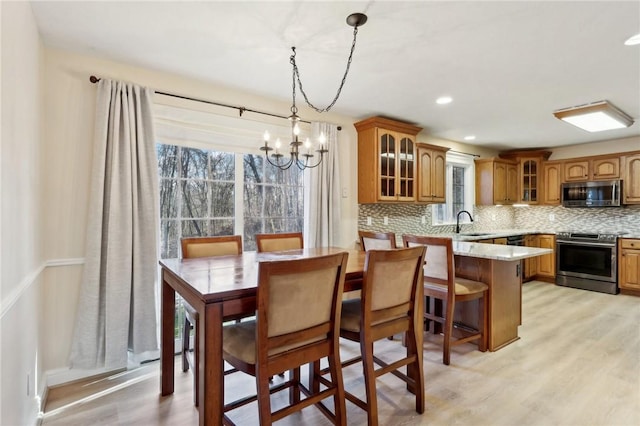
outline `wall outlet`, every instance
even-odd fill
[[[422,225],[426,224],[426,216],[424,215],[422,216],[421,217],[421,224],[424,224]]]
[[[388,217],[386,216],[384,216],[383,220],[383,224],[386,225],[388,225]]]
[[[342,198],[347,198],[348,196],[348,189],[347,187],[343,187],[342,190]]]
[[[555,214],[551,213],[550,215],[549,213],[549,221],[551,221],[551,222],[555,221]]]
[[[372,219],[371,217],[367,217],[366,223],[368,224],[366,225],[370,225],[368,226],[372,225]]]

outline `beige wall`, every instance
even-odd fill
[[[1,72],[2,78],[1,101],[2,121],[0,195],[1,272],[0,293],[2,299],[0,355],[1,359],[0,425],[34,425],[39,408],[36,388],[42,390],[42,374],[41,361],[43,356],[40,343],[42,318],[41,313],[42,275],[44,260],[42,245],[42,220],[46,214],[41,201],[43,175],[40,137],[42,84],[41,78],[42,48],[30,5],[25,2],[1,2]]]
[[[599,142],[561,147],[551,148],[552,154],[548,160],[560,160],[570,158],[623,152],[640,150],[640,136],[628,138],[616,139]]]

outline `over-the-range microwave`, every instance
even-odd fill
[[[612,207],[621,206],[621,188],[622,180],[611,180],[609,181],[596,181],[576,182],[562,183],[561,187],[562,205],[565,207]]]

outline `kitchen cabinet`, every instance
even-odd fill
[[[538,238],[538,247],[543,248],[548,248],[554,250],[554,253],[543,255],[536,258],[538,260],[537,267],[537,277],[551,278],[555,278],[555,235],[545,234],[541,234],[537,236]]]
[[[618,274],[619,288],[623,290],[631,290],[640,291],[640,240],[636,239],[620,239],[619,244],[619,263]]]
[[[493,239],[493,244],[503,245],[507,245],[507,238],[497,238]]]
[[[523,281],[528,281],[534,279],[537,274],[538,257],[533,257],[524,259]],[[524,245],[527,247],[539,247],[539,240],[537,235],[526,235],[524,238]]]
[[[517,203],[536,204],[542,202],[543,176],[543,163],[551,156],[551,151],[543,150],[522,150],[518,151],[512,151],[500,154],[501,158],[518,161],[518,194]]]
[[[624,157],[623,196],[623,204],[640,204],[640,153],[635,153],[637,154],[628,155]]]
[[[476,170],[476,205],[508,205],[516,203],[519,199],[518,190],[518,163],[514,161],[492,158],[488,159],[479,159],[475,160]]]
[[[542,177],[543,181],[542,204],[549,205],[560,205],[561,201],[561,184],[563,180],[562,174],[563,174],[563,162],[545,162],[543,165]]]
[[[446,176],[446,152],[448,148],[441,147],[422,143],[417,143],[418,166],[418,184],[417,201],[431,203],[445,203],[446,186],[445,182]]]
[[[595,180],[610,180],[620,178],[620,159],[618,156],[614,157],[597,157],[590,159],[584,159],[568,160],[564,162],[564,182]]]
[[[416,154],[416,136],[423,129],[406,123],[381,117],[373,117],[354,124],[358,133],[358,203],[397,202],[415,202],[417,189],[416,174],[417,169]]]

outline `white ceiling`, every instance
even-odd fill
[[[589,134],[553,117],[553,110],[606,99],[636,119],[640,119],[640,45],[626,47],[622,42],[640,31],[640,1],[565,1],[456,2],[444,1],[294,2],[290,1],[262,2],[65,2],[31,2],[45,45],[173,72],[286,101],[291,99],[290,46],[297,47],[297,60],[305,90],[314,104],[324,106],[331,102],[342,77],[352,40],[352,27],[346,26],[345,17],[354,12],[366,12],[369,21],[359,29],[356,50],[344,91],[332,111],[361,119],[374,115],[382,115],[415,123],[436,137],[462,142],[465,135],[476,134],[475,144],[499,149],[549,147],[621,138],[640,135],[640,122],[624,129]],[[454,102],[443,107],[434,103],[440,95],[453,96]]]

